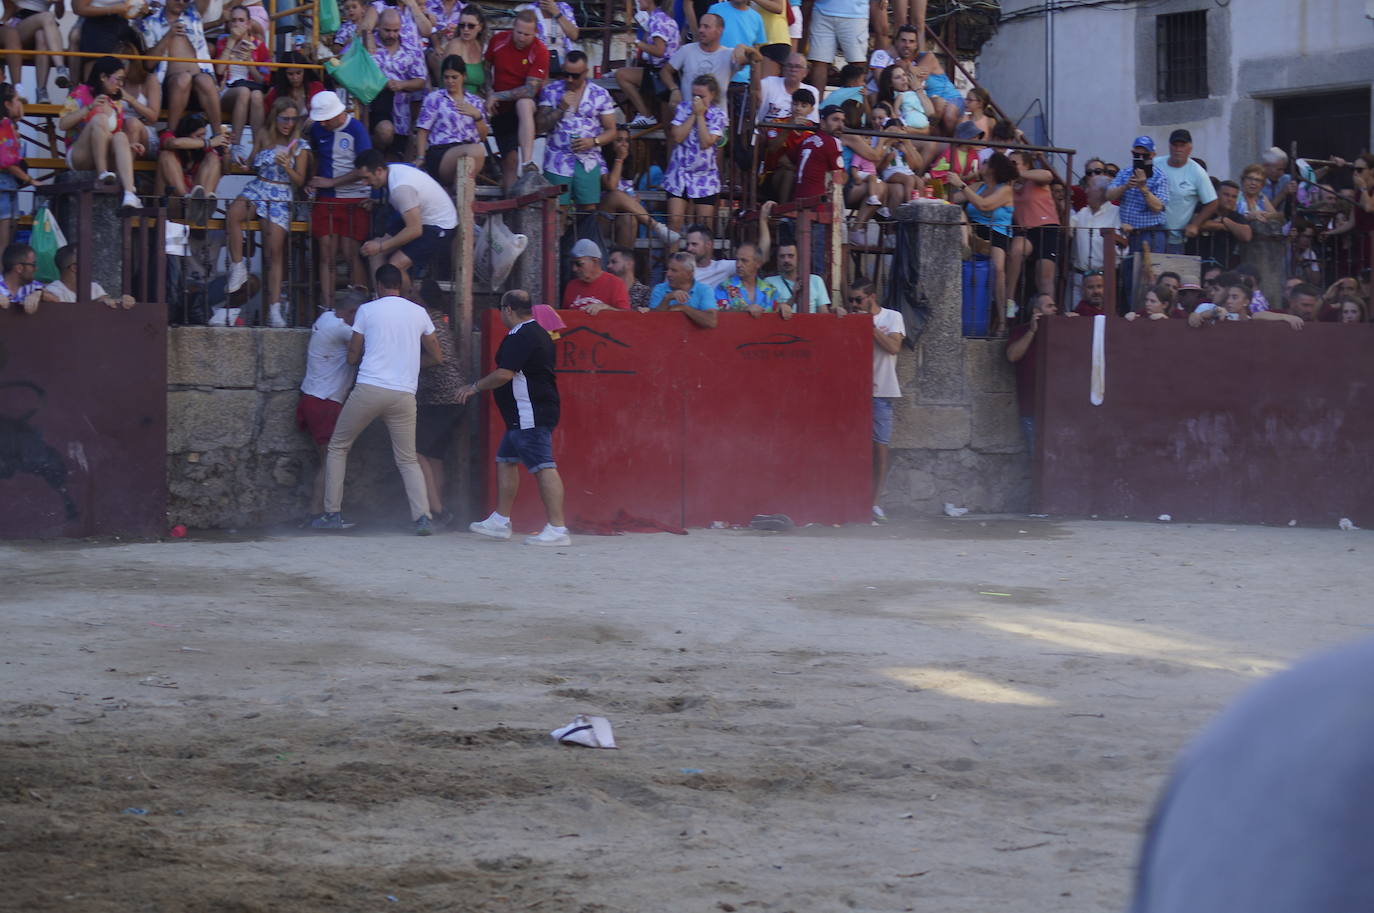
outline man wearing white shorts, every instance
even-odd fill
[[[842,54],[846,62],[862,62],[867,59],[869,32],[869,10],[867,0],[817,0],[812,9],[812,21],[810,25],[810,41],[807,54],[811,64],[809,83],[823,94],[829,79],[829,69],[836,59],[837,51]]]

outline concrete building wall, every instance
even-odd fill
[[[1164,0],[1129,8],[1063,6],[1053,13],[1053,74],[1045,77],[1046,25],[1043,0],[1004,0],[1002,25],[994,38],[985,45],[977,61],[979,79],[1007,114],[1017,118],[1038,98],[1048,111],[1053,144],[1079,149],[1076,165],[1089,155],[1104,155],[1122,165],[1133,137],[1144,131],[1162,147],[1172,129],[1186,127],[1194,134],[1195,154],[1205,159],[1214,175],[1233,176],[1273,143],[1273,97],[1366,87],[1374,83],[1374,25],[1366,0],[1252,0],[1224,5],[1201,0]],[[1159,103],[1156,88],[1156,16],[1203,9],[1208,13],[1209,98]]]

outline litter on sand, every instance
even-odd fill
[[[1353,523],[1349,518],[1341,518],[1338,523],[1339,530],[1350,531],[1359,530],[1360,528]]]
[[[969,508],[956,506],[950,502],[943,505],[943,511],[946,516],[954,518],[965,516],[969,512]]]
[[[1160,514],[1157,519],[1162,522],[1171,522],[1172,520],[1171,514]]]
[[[572,722],[551,732],[551,738],[562,744],[574,744],[592,748],[617,749],[609,721],[605,717],[578,715]]]

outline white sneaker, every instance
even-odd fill
[[[666,245],[671,246],[677,243],[681,237],[679,233],[669,229],[667,225],[657,221],[651,222],[651,229],[654,235],[661,239]]]
[[[866,199],[866,203],[873,206],[878,207],[882,205],[881,200],[875,195],[871,195]]]
[[[640,114],[628,123],[628,127],[632,129],[640,129],[653,127],[657,126],[657,120],[653,117],[648,115]]]
[[[540,546],[571,546],[571,540],[566,530],[562,532],[557,532],[553,526],[547,524],[539,535],[527,537],[525,541],[525,545]]]
[[[886,522],[888,518],[887,516],[881,507],[877,505],[873,505],[872,510],[873,519],[878,522]]]
[[[510,522],[502,523],[495,521],[491,516],[481,521],[469,524],[470,531],[491,539],[506,540],[510,539],[512,534]]]
[[[213,326],[229,326],[230,322],[228,318],[228,309],[219,307],[212,308],[212,313],[208,325]]]
[[[71,87],[71,83],[69,69],[67,66],[59,66],[54,68],[55,74],[55,83],[57,87],[65,90]]]
[[[117,177],[114,172],[106,170],[100,173],[97,180],[100,184],[109,185],[116,183]]]
[[[877,215],[882,219],[886,220],[891,218],[891,213],[888,206],[884,205],[877,210]]]
[[[229,264],[226,286],[228,293],[233,293],[239,290],[247,281],[248,273],[246,260],[240,260]]]
[[[242,325],[241,308],[227,308],[226,313],[227,325],[232,326],[237,326]]]
[[[284,315],[284,304],[279,301],[271,304],[269,308],[268,325],[274,328],[284,328],[288,326],[288,322]]]
[[[122,199],[121,208],[135,210],[142,210],[142,205],[140,200],[137,195],[129,191],[125,191]]]

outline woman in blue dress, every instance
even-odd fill
[[[266,282],[262,289],[262,302],[269,302],[267,322],[272,327],[287,327],[286,308],[281,298],[286,243],[295,188],[303,186],[308,172],[310,153],[301,134],[307,118],[295,100],[288,97],[275,101],[262,131],[256,134],[251,163],[256,175],[229,207],[225,224],[230,258],[227,289],[232,295],[247,282],[248,265],[244,258],[245,224],[256,216],[263,230],[266,265]]]

